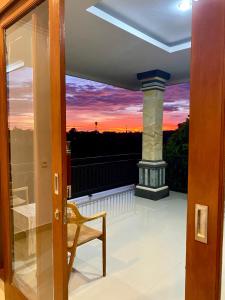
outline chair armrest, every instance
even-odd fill
[[[67,203],[67,208],[70,208],[73,212],[75,216],[76,217],[73,217],[67,216],[67,223],[70,224],[80,224],[88,222],[101,218],[103,218],[103,221],[106,217],[106,212],[101,212],[89,217],[84,216],[80,214],[79,209],[72,203]]]
[[[85,222],[87,222],[95,220],[101,218],[106,218],[106,212],[102,212],[98,213],[94,215],[89,217],[85,217],[83,216]]]

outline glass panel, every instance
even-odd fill
[[[53,299],[52,219],[51,171],[51,112],[49,55],[48,2],[45,2],[6,30],[7,64],[8,104],[8,118],[10,149],[11,214],[12,230],[13,284],[17,286],[28,299]]]

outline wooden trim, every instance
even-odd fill
[[[7,115],[8,117],[7,104],[7,92],[6,88],[7,84],[6,79],[6,72],[5,51],[4,34],[4,30],[0,27],[0,76],[1,80],[0,97],[0,117],[1,121],[0,132],[0,155],[1,159],[0,170],[0,177],[1,179],[0,190],[1,220],[2,232],[4,243],[4,251],[3,255],[4,259],[4,269],[7,281],[10,281],[12,276],[11,267],[11,261],[12,261],[10,245],[11,245],[11,239],[9,233],[11,230],[10,221],[11,219],[10,212],[9,177],[9,155],[8,132],[8,122]]]
[[[28,300],[16,287],[12,285],[7,281],[5,283],[5,299],[10,300]]]
[[[224,218],[224,169],[225,113],[224,77],[225,65],[225,0],[205,0],[203,1],[194,2],[193,14],[192,37],[191,93],[190,114],[190,131],[189,164],[188,207],[187,248],[186,275],[186,300],[220,300],[220,294],[222,259],[223,226]],[[208,225],[208,244],[203,244],[199,242],[195,241],[195,205],[197,203],[205,205],[209,207]]]
[[[3,239],[3,225],[1,221],[0,224],[0,278],[2,278],[2,272],[4,272],[4,254]],[[2,210],[1,205],[1,197],[0,200],[0,211]]]
[[[28,13],[41,3],[45,1],[46,0],[20,0],[22,1],[15,2],[15,6],[11,7],[2,15],[1,19],[0,25],[2,28],[6,28],[10,26],[16,22],[18,20]]]
[[[0,13],[7,9],[14,1],[15,3],[15,0],[1,0],[0,7]]]
[[[5,277],[4,269],[0,269],[0,279],[4,281]]]
[[[67,268],[67,229],[64,220],[65,207],[67,200],[67,169],[66,164],[67,160],[66,153],[66,112],[65,89],[65,36],[64,13],[64,0],[49,0],[50,28],[50,65],[52,100],[52,126],[53,130],[52,137],[52,152],[53,150],[52,173],[54,174],[58,173],[59,177],[59,195],[55,194],[53,188],[53,212],[57,209],[60,211],[60,220],[58,221],[53,217],[53,237],[54,257],[55,273],[54,271],[55,300],[68,299]],[[55,186],[53,182],[51,186]]]
[[[17,278],[14,278],[14,285],[12,290],[11,288],[11,292],[16,293],[19,300],[20,300],[22,296],[22,298],[27,300],[32,299],[39,300],[37,297],[36,293],[35,293],[34,289],[31,288],[26,282],[21,280]],[[19,287],[21,287],[22,290],[26,292],[24,293],[27,295],[29,295],[29,299],[27,299],[23,294],[21,297],[20,289],[16,288]]]

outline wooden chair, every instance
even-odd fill
[[[86,217],[81,215],[76,205],[68,202],[67,207],[67,250],[70,255],[68,266],[68,279],[71,273],[74,261],[76,254],[77,247],[78,247],[95,239],[98,239],[102,241],[102,250],[103,272],[103,276],[106,277],[106,212],[102,212],[90,217]],[[84,225],[86,223],[100,218],[102,218],[102,231],[97,230],[88,226]]]

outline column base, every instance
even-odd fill
[[[138,185],[137,185],[135,189],[135,194],[136,196],[152,200],[159,200],[161,199],[169,196],[169,187],[167,186],[165,186],[161,188],[155,189],[142,186]]]
[[[136,187],[135,194],[136,196],[145,198],[153,200],[158,200],[166,197],[169,196],[169,187],[165,185],[165,170],[167,165],[165,161],[142,161],[138,163],[139,171],[139,183]]]

